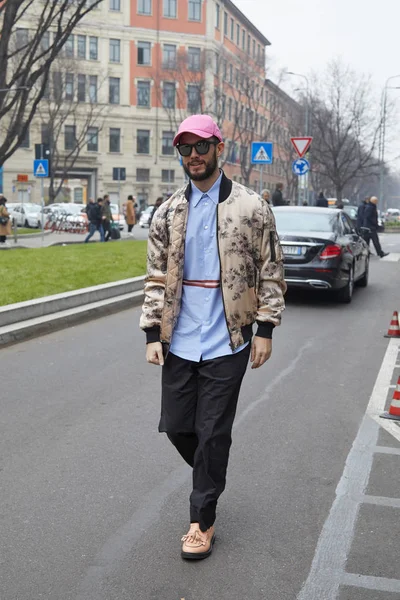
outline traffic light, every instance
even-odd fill
[[[35,144],[35,159],[38,160],[43,159],[47,159],[49,162],[49,176],[51,172],[51,157],[50,144],[44,143],[41,144]]]

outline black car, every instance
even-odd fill
[[[369,270],[369,252],[367,244],[356,232],[348,216],[343,210],[327,208],[301,207],[275,207],[273,210],[284,257],[285,279],[289,287],[296,287],[335,290],[339,300],[345,302],[351,302],[355,282],[362,287],[367,287]]]

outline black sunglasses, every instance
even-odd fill
[[[194,147],[198,155],[203,155],[207,154],[210,148],[210,145],[217,145],[221,142],[217,141],[201,140],[193,144],[178,144],[177,149],[181,156],[187,157],[191,155]]]

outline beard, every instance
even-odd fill
[[[218,168],[218,162],[216,148],[213,155],[208,161],[205,161],[205,171],[202,173],[193,174],[190,170],[190,165],[183,165],[184,170],[187,175],[191,180],[196,181],[202,181],[207,179],[211,177],[215,172]]]

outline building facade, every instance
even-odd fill
[[[179,122],[189,114],[208,112],[218,121],[227,143],[222,165],[228,176],[258,190],[262,185],[259,169],[250,164],[250,148],[252,141],[262,140],[275,141],[276,148],[274,164],[264,170],[265,183],[271,186],[283,180],[290,156],[282,137],[288,135],[289,125],[296,103],[265,78],[266,49],[270,43],[230,0],[103,0],[75,30],[53,70],[47,96],[43,101],[23,145],[5,164],[3,170],[3,193],[12,201],[40,201],[40,185],[32,172],[35,143],[50,143],[54,156],[52,162],[56,188],[60,187],[64,198],[77,202],[109,192],[113,201],[123,201],[129,193],[135,195],[142,207],[153,203],[158,196],[170,193],[185,182],[184,173],[172,141]],[[126,179],[120,182],[112,179],[116,169],[125,169]],[[29,36],[29,21],[20,23],[20,30]],[[45,200],[49,200],[48,181],[45,182]],[[65,111],[53,110],[58,101]],[[53,122],[53,111],[59,119]]]

